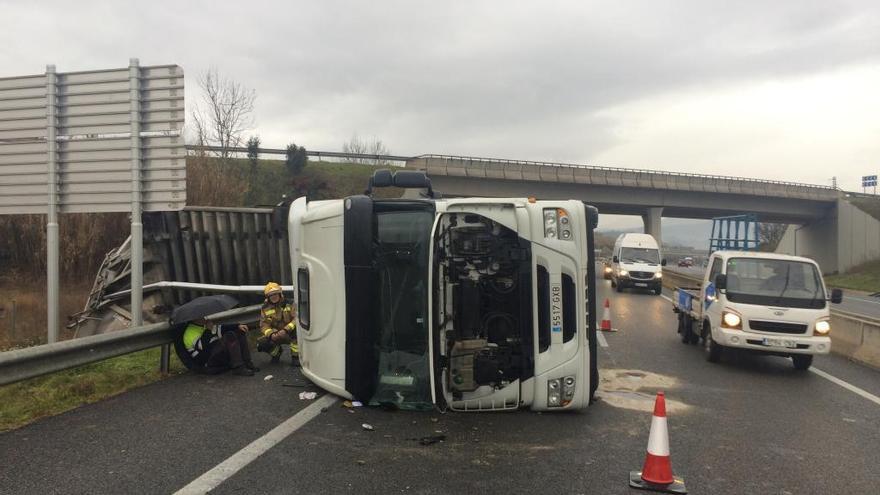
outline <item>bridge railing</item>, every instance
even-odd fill
[[[636,169],[567,163],[430,154],[426,154],[411,159],[417,166],[422,159],[426,168],[430,159],[443,162],[448,175],[480,176],[486,178],[581,183],[628,187],[650,187],[654,188],[729,193],[775,195],[783,191],[813,198],[832,200],[838,196],[839,189],[829,186],[794,182],[721,175]]]

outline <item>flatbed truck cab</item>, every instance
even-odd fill
[[[385,405],[402,409],[448,409],[459,411],[514,410],[522,407],[540,411],[573,410],[587,407],[598,383],[595,340],[595,264],[593,259],[593,231],[599,218],[596,209],[577,201],[535,201],[534,199],[434,198],[427,178],[412,171],[376,172],[368,193],[380,185],[418,187],[428,182],[428,196],[416,199],[374,199],[369,193],[338,200],[308,201],[305,197],[294,200],[289,213],[291,267],[294,269],[300,360],[304,375],[328,392],[374,405]]]

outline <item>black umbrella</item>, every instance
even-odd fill
[[[171,323],[174,324],[200,319],[213,314],[230,309],[239,303],[236,299],[228,295],[213,295],[199,297],[176,308],[172,311],[171,318]]]

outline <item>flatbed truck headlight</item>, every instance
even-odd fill
[[[722,315],[722,327],[730,329],[742,330],[742,321],[740,315],[729,311],[725,311]]]
[[[629,274],[627,270],[620,270],[619,272],[619,276],[623,277],[627,277]]]
[[[830,333],[831,329],[830,321],[826,320],[820,320],[816,322],[814,329],[814,335],[819,336],[825,336]]]

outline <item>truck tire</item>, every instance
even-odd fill
[[[700,339],[700,335],[693,330],[694,321],[689,317],[685,314],[685,332],[688,337],[687,343],[694,345],[698,344]]]
[[[654,295],[659,296],[662,294],[662,288],[656,288],[658,289],[654,289]]]
[[[615,288],[616,292],[620,293],[623,292],[623,289],[619,283],[617,283]]]
[[[711,330],[707,327],[704,326],[703,333],[705,355],[708,362],[716,363],[720,361],[723,351],[723,346],[714,341],[711,334]]]
[[[805,371],[809,369],[812,363],[813,359],[813,355],[795,354],[791,356],[795,370]]]
[[[615,279],[612,277],[610,278],[611,282],[611,287],[614,288],[615,288],[617,284],[616,283]]]

